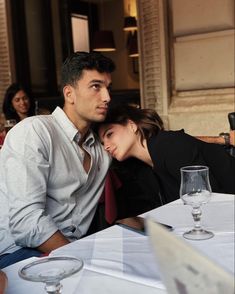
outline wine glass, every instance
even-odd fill
[[[45,287],[46,292],[52,294],[58,294],[62,293],[62,286],[60,282],[63,279],[70,276],[75,273],[81,270],[83,266],[83,261],[79,259],[71,257],[64,256],[62,257],[43,257],[36,261],[34,261],[20,268],[18,273],[20,277],[26,280],[30,281],[39,282],[43,282],[46,284]]]
[[[203,229],[200,222],[202,213],[201,210],[201,205],[206,203],[210,200],[211,196],[211,188],[209,180],[209,170],[207,166],[188,166],[180,168],[181,175],[180,196],[184,204],[191,205],[193,209],[192,210],[192,214],[194,221],[194,228],[189,231],[184,233],[183,235],[186,239],[195,240],[203,240],[208,239],[213,237],[214,235],[213,233]]]
[[[15,126],[17,122],[16,121],[15,119],[8,119],[10,120],[6,120],[4,125],[6,133],[13,127]]]

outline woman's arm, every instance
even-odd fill
[[[228,145],[235,146],[235,130],[231,130],[227,137],[229,142],[228,144],[225,137],[226,136],[219,135],[221,136],[196,136],[196,138],[203,141],[208,143],[212,143],[224,145]]]

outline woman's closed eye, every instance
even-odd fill
[[[111,131],[107,131],[109,132],[106,132],[105,136],[106,138],[110,138],[112,136],[113,132]]]

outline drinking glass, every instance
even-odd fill
[[[189,231],[184,233],[183,235],[186,239],[195,240],[203,240],[208,239],[213,237],[214,235],[213,233],[202,228],[201,223],[201,217],[202,213],[201,209],[201,205],[206,203],[210,200],[211,196],[211,188],[209,180],[209,170],[207,166],[188,166],[180,168],[181,175],[180,196],[184,204],[191,205],[192,207],[192,214],[194,221],[194,228]]]
[[[14,126],[15,126],[17,122],[15,121],[17,120],[11,119],[7,120],[6,120],[4,124],[5,129],[6,133]]]
[[[62,293],[62,286],[60,282],[63,279],[70,276],[75,273],[81,270],[83,266],[83,261],[79,259],[71,257],[64,256],[62,257],[43,257],[36,261],[34,261],[24,266],[20,269],[18,273],[20,277],[26,280],[31,281],[38,282],[42,282],[46,284],[45,287],[46,292],[52,294],[58,294]]]

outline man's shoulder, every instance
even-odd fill
[[[54,124],[54,120],[52,116],[53,115],[36,115],[38,116],[33,116],[26,118],[18,123],[15,127],[14,127],[16,131],[25,130],[25,131],[28,130],[33,129],[38,130],[36,129],[40,130],[45,127],[46,128],[53,125]]]
[[[18,123],[16,124],[14,128],[23,128],[27,126],[36,125],[47,124],[52,122],[53,118],[51,114],[48,115],[37,115],[28,117],[22,120]]]
[[[54,128],[53,118],[49,115],[45,115],[39,116],[41,115],[37,116],[34,116],[26,118],[18,123],[10,130],[5,139],[6,143],[15,145],[20,145],[29,142],[37,141],[37,138],[45,138],[49,136],[50,138]]]

